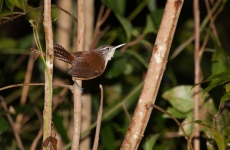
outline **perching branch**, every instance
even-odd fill
[[[72,145],[71,149],[74,150],[78,150],[79,148],[80,135],[81,127],[81,92],[82,92],[76,84],[74,83],[73,87],[74,87],[73,93],[74,97],[74,119],[73,132]],[[84,4],[84,0],[78,0],[78,4],[77,9],[78,13],[78,27],[77,48],[79,50],[83,50],[84,48],[84,37],[85,23]],[[82,81],[77,80],[78,85],[81,86],[82,82]],[[75,81],[76,79],[73,77],[72,79]]]

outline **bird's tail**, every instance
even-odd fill
[[[54,56],[58,58],[60,60],[66,62],[70,64],[72,64],[73,59],[74,61],[74,56],[71,54],[61,46],[55,43],[54,46]]]

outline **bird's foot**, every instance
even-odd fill
[[[74,82],[77,86],[81,92],[82,93],[83,93],[83,89],[85,88],[80,87],[76,80],[74,80]]]

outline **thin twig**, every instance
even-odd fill
[[[102,34],[101,33],[101,30],[100,29],[101,25],[105,22],[109,15],[111,11],[110,9],[107,9],[104,15],[103,14],[105,7],[103,4],[100,8],[99,14],[98,15],[96,24],[94,33],[92,43],[90,47],[90,50],[95,49],[96,45],[100,39],[102,37],[98,35]],[[108,28],[107,26],[106,28]]]
[[[193,41],[195,37],[194,38],[194,33],[193,35],[180,45],[175,49],[173,54],[171,55],[170,60],[171,60],[178,56],[189,44]],[[224,1],[222,0],[218,0],[212,8],[211,10],[212,14],[217,10],[216,14],[215,12],[216,15],[213,15],[213,21],[215,21],[215,20],[219,14],[223,9],[224,7],[224,3],[223,5]],[[204,30],[207,24],[208,24],[209,18],[207,15],[204,20],[202,22],[200,28],[200,32]],[[221,4],[221,6],[218,10],[218,8]]]
[[[36,137],[34,139],[31,145],[30,150],[35,150],[37,145],[38,145],[38,143],[41,138],[43,134],[43,126],[41,126],[38,132]],[[36,114],[40,123],[41,123],[41,125],[43,120],[41,111],[37,108],[35,106],[34,111]]]
[[[120,51],[124,52],[127,48],[134,45],[144,38],[145,34],[144,33],[140,34],[140,35],[135,38],[137,39],[133,39],[135,40],[129,42],[120,49]]]
[[[224,0],[220,0],[216,2],[218,2],[221,1],[219,2],[223,2],[222,3],[220,7],[213,16],[214,21],[215,20],[219,14],[223,11],[225,5],[225,1]]]
[[[18,145],[18,147],[20,150],[24,150],[25,149],[22,142],[18,132],[16,130],[15,124],[12,117],[9,112],[8,107],[7,109],[7,104],[5,102],[3,97],[1,95],[0,97],[0,102],[2,106],[2,107],[7,113],[6,115],[8,120],[10,124],[15,137]]]
[[[109,110],[105,113],[104,114],[102,118],[102,121],[108,118],[110,118],[110,117],[113,113],[119,111],[117,110],[121,109],[123,104],[125,103],[129,103],[131,99],[135,98],[137,95],[137,93],[139,93],[143,84],[143,82],[139,83],[124,99]],[[84,137],[87,133],[88,135],[89,131],[96,127],[96,122],[94,122],[88,129],[83,132],[82,133],[82,137]]]
[[[59,8],[61,10],[67,14],[73,19],[75,20],[76,23],[78,22],[78,19],[73,15],[71,13],[59,6],[59,5],[54,5],[55,7]],[[53,6],[53,5],[52,5]]]
[[[122,106],[124,111],[126,115],[129,120],[130,121],[131,121],[131,117],[129,113],[125,104],[126,103],[122,103]]]
[[[64,101],[64,96],[65,96],[67,92],[67,88],[63,88],[62,90],[58,95],[54,96],[53,101],[53,106],[52,111],[53,113],[61,102],[62,104],[63,99]]]
[[[29,83],[31,80],[33,65],[34,64],[33,57],[34,56],[30,55],[28,62],[26,74],[25,78],[24,83]],[[29,86],[24,86],[22,90],[22,92],[20,101],[20,105],[23,106],[25,105],[27,98],[29,90]],[[22,120],[24,116],[24,114],[23,113],[19,113],[16,118],[16,121],[15,122],[17,131],[20,131],[22,124]]]
[[[204,39],[204,41],[200,49],[199,54],[200,59],[201,58],[203,54],[205,48],[207,44],[209,37],[209,35],[207,34]]]
[[[102,30],[101,29],[99,33],[96,34],[98,34],[97,38],[93,41],[94,45],[94,47],[91,43],[92,48],[91,46],[90,50],[95,49],[97,44],[100,40],[105,34],[106,32],[107,34],[107,32],[111,27],[112,26],[108,25]]]
[[[42,86],[46,84],[44,83],[23,83],[21,84],[15,84],[7,86],[0,88],[0,92],[1,91],[12,88],[24,86]],[[53,83],[53,86],[57,86],[65,88],[67,88],[72,91],[73,89],[72,85],[58,84]]]
[[[30,7],[30,9],[28,11],[24,12],[15,12],[13,15],[16,14],[14,15],[16,16],[12,16],[12,14],[11,15],[10,13],[11,17],[6,17],[2,19],[6,19],[8,20],[1,21],[0,24],[1,25],[8,22],[13,20],[17,18],[25,15],[31,12],[32,11],[38,10],[44,8],[44,6],[40,6],[35,8]],[[54,7],[59,8],[59,9],[67,14],[77,22],[78,22],[77,18],[74,16],[72,14],[61,7],[57,5],[51,5],[51,7]],[[16,15],[17,14],[19,15]]]
[[[37,134],[37,135],[33,141],[31,145],[30,150],[35,150],[38,143],[43,134],[43,127],[41,127]]]
[[[101,96],[99,110],[98,109],[97,121],[96,132],[94,140],[93,149],[93,150],[97,150],[98,148],[99,138],[101,125],[103,110],[103,94],[104,96],[103,92],[103,88],[101,84],[100,86]]]
[[[207,0],[205,0],[205,3],[208,14],[208,16],[210,20],[210,25],[212,29],[214,36],[216,37],[218,46],[221,47],[221,45],[217,31],[215,26],[214,21],[210,8],[209,1]]]
[[[15,52],[18,54],[22,54],[11,64],[11,67],[9,71],[9,73],[12,73],[20,67],[24,61],[25,60],[28,58],[26,55],[23,55],[27,53],[25,52],[26,53],[22,52],[24,53],[17,52],[19,53]],[[16,52],[18,50],[17,48]]]
[[[193,150],[193,148],[191,144],[191,140],[189,139],[191,139],[186,133],[183,127],[177,119],[171,114],[158,106],[154,104],[150,104],[150,105],[146,107],[149,109],[151,107],[155,108],[160,111],[168,115],[169,117],[170,115],[170,118],[174,120],[177,124],[183,133],[190,149],[191,150]]]

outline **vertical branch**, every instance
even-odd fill
[[[177,23],[182,5],[183,0],[168,0],[165,7],[164,12],[159,30],[157,36],[154,47],[148,70],[146,76],[141,94],[136,107],[133,117],[128,129],[121,147],[121,150],[137,150],[142,138],[150,116],[152,111],[152,108],[147,109],[150,104],[154,104],[163,74],[165,69],[170,48],[174,34]]]
[[[194,58],[195,80],[195,84],[199,83],[201,81],[200,74],[201,76],[200,63],[200,57],[199,53],[200,45],[200,24],[199,0],[194,0],[193,6],[194,18],[194,31],[195,43]],[[194,89],[194,120],[198,120],[199,118],[199,103],[200,95],[199,91],[200,89],[200,85],[198,84]],[[200,132],[199,126],[198,124],[194,124],[194,129],[193,136],[195,136],[194,141],[194,148],[195,150],[199,150],[200,148],[199,132]]]
[[[52,113],[52,85],[53,67],[53,36],[52,29],[51,10],[51,0],[47,0],[45,1],[44,2],[44,19],[43,23],[45,32],[46,48],[46,62],[45,81],[45,99],[44,103],[43,120],[44,120],[43,127],[44,127],[43,134],[43,141],[45,141],[50,135],[51,137],[51,131]]]
[[[79,145],[81,126],[81,91],[77,85],[75,84],[73,85],[74,89],[73,91],[74,99],[74,117],[73,134],[72,145],[71,149],[73,150],[77,150],[79,149]],[[78,27],[77,44],[77,50],[78,50],[82,51],[84,48],[84,31],[85,25],[84,6],[84,0],[78,0],[78,9],[77,7],[78,13]],[[77,82],[80,87],[82,82],[83,81],[79,81],[79,80],[75,82]],[[74,77],[71,79],[76,80]]]
[[[85,26],[84,45],[84,49],[86,50],[90,50],[90,45],[92,42],[92,38],[94,23],[94,0],[85,0]],[[81,127],[81,133],[90,127],[91,123],[92,113],[91,109],[92,105],[92,98],[91,94],[86,94],[82,95],[82,109],[81,120],[82,118]],[[79,149],[82,150],[83,150],[91,149],[91,138],[88,133],[87,137],[82,137],[82,138]]]
[[[24,83],[30,83],[32,75],[34,60],[34,56],[32,55],[30,55],[27,66],[26,77],[25,75]],[[20,105],[23,106],[25,105],[27,98],[29,90],[30,87],[28,86],[24,86],[22,90],[22,92],[20,100]],[[16,118],[16,123],[15,121],[17,131],[20,131],[21,130],[22,122],[24,115],[21,113],[19,113]]]
[[[71,31],[73,19],[67,14],[61,11],[60,10],[60,15],[58,16],[57,23],[57,35],[56,42],[60,45],[68,50],[70,49],[71,37]],[[73,2],[72,0],[58,0],[58,5],[60,6],[64,9],[71,12],[72,8]],[[57,66],[60,70],[65,71],[67,71],[66,63],[62,61],[55,61],[55,59],[58,60],[58,58],[54,58],[55,63],[54,64],[56,68]]]

